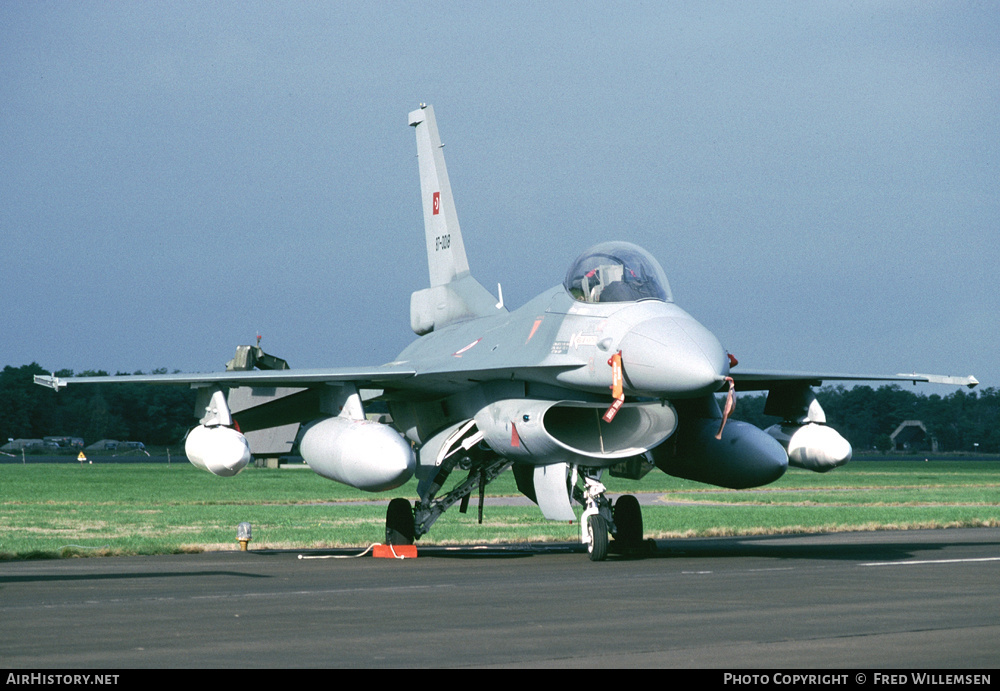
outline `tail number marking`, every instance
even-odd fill
[[[435,237],[435,250],[437,251],[446,249],[450,248],[450,234],[439,236]]]

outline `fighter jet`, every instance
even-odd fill
[[[370,492],[391,491],[417,476],[418,502],[394,498],[387,509],[386,538],[390,544],[413,544],[450,507],[479,490],[481,518],[484,487],[510,468],[520,491],[536,503],[547,519],[579,522],[582,541],[593,561],[605,560],[610,549],[635,550],[643,541],[642,515],[635,496],[622,496],[612,505],[601,480],[604,472],[638,479],[652,470],[728,488],[750,488],[774,482],[792,465],[824,472],[849,461],[852,446],[829,425],[812,388],[827,380],[936,382],[974,387],[975,378],[906,374],[884,376],[750,370],[740,366],[715,335],[675,303],[664,271],[652,255],[628,241],[609,241],[584,250],[570,265],[562,282],[512,312],[471,275],[432,106],[422,105],[408,115],[416,135],[430,286],[411,295],[410,326],[419,337],[391,363],[360,369],[230,371],[217,373],[62,378],[40,375],[35,382],[56,389],[72,384],[136,382],[187,385],[198,390],[195,416],[201,419],[186,437],[186,455],[195,466],[221,476],[235,475],[250,462],[253,452],[244,433],[302,422],[295,442],[300,456],[321,476]],[[783,420],[766,430],[729,418],[735,390],[769,390],[765,412]],[[281,395],[234,412],[226,394],[235,387],[280,388]],[[365,408],[387,405],[391,417],[371,421]],[[450,474],[461,472],[453,488],[444,491]]]

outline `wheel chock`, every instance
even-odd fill
[[[378,544],[373,547],[372,556],[376,558],[393,558],[397,559],[404,558],[417,558],[417,549],[415,545],[388,545]]]

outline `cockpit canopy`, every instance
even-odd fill
[[[638,246],[624,242],[605,242],[592,247],[582,254],[572,265],[566,275],[564,286],[576,300],[589,303],[625,302],[652,299],[672,302],[672,296],[667,279],[659,263],[647,252]]]

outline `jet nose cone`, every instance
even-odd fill
[[[728,374],[729,364],[727,353],[714,335],[694,319],[685,314],[681,316],[658,317],[641,322],[630,329],[621,342],[622,361],[626,385],[636,393],[671,398],[687,398],[700,396],[719,390]]]

